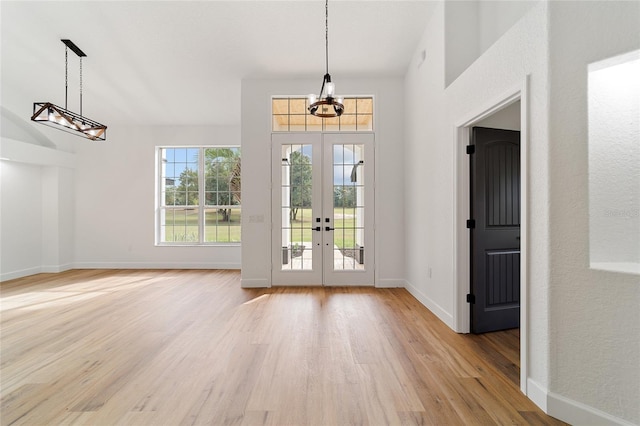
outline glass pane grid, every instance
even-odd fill
[[[161,231],[164,236],[163,242],[190,243],[199,242],[198,220],[199,212],[197,208],[165,208],[163,211],[163,219],[161,223]]]
[[[282,270],[312,270],[312,233],[311,228],[312,204],[312,145],[292,144],[282,145],[281,184],[281,192],[282,196],[281,209],[282,233],[281,237],[282,257]],[[307,108],[301,104],[297,108]]]
[[[334,270],[364,270],[364,178],[364,163],[361,163],[364,146],[359,144],[335,144],[333,150],[333,183],[334,231]]]
[[[343,102],[345,109],[342,116],[333,118],[322,118],[311,115],[308,111],[308,101],[306,97],[281,97],[272,99],[272,132],[308,132],[331,131],[373,131],[373,97],[353,97],[345,98]]]
[[[237,208],[207,208],[205,211],[205,242],[232,243],[237,243],[241,241],[241,228],[240,223],[241,209]]]
[[[198,171],[199,155],[199,150],[192,148],[165,148],[161,150],[162,166],[160,179],[161,181],[161,206],[176,206],[199,205]]]
[[[204,241],[209,243],[213,242],[222,243],[235,243],[240,242],[241,189],[240,180],[241,169],[240,164],[240,148],[232,148],[223,147],[219,148],[205,148],[205,184],[206,188],[204,222]]]

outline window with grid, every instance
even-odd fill
[[[344,112],[340,117],[330,118],[321,118],[311,115],[308,111],[308,99],[304,97],[273,97],[272,102],[272,132],[310,132],[333,131],[373,131],[373,97],[344,97]]]
[[[237,243],[241,242],[241,183],[240,178],[241,166],[240,147],[184,147],[158,148],[159,170],[158,177],[159,197],[157,228],[157,244],[190,244]]]

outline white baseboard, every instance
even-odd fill
[[[547,414],[547,396],[548,392],[545,388],[535,381],[529,378],[527,381],[527,397],[539,407],[543,411]]]
[[[548,410],[548,414],[570,424],[577,425],[592,426],[609,425],[634,426],[633,423],[609,414],[590,406],[550,392],[548,396],[548,401],[547,406]]]
[[[251,279],[241,278],[241,287],[244,288],[267,288],[271,287],[268,279]]]
[[[378,279],[376,282],[375,287],[378,288],[401,288],[405,287],[405,280],[401,279]]]
[[[74,265],[74,269],[228,269],[237,270],[241,269],[241,265],[238,263],[215,263],[193,262],[109,262],[79,262]]]
[[[590,426],[613,425],[628,426],[632,426],[635,424],[582,403],[572,400],[561,395],[549,392],[543,387],[532,379],[527,379],[527,397],[546,413],[551,416],[573,425]]]
[[[73,269],[73,264],[64,264],[62,265],[44,265],[37,267],[29,268],[21,270],[8,272],[4,272],[0,274],[0,282],[14,279],[21,278],[42,273],[57,273],[72,269]]]
[[[15,271],[0,273],[0,282],[21,278],[41,273],[58,273],[73,269],[210,269],[214,270],[218,269],[237,270],[241,270],[240,263],[189,263],[179,262],[175,263],[159,262],[151,262],[143,263],[131,262],[127,263],[113,262],[85,262],[81,263],[58,265],[46,265]]]
[[[4,272],[0,273],[0,282],[24,277],[37,274],[43,272],[41,267],[32,267],[34,268],[29,268],[21,270],[16,271]]]
[[[452,315],[423,293],[406,280],[404,287],[419,301],[433,313],[442,321],[453,330],[455,330],[454,324],[454,320]]]
[[[41,267],[41,273],[58,273],[73,269],[74,268],[73,264],[68,263],[70,264],[58,265],[45,265]]]

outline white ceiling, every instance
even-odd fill
[[[109,125],[118,124],[234,125],[240,124],[240,91],[242,78],[316,78],[319,84],[309,88],[309,92],[318,91],[325,69],[324,46],[325,5],[323,0],[269,1],[52,1],[40,2],[3,0],[0,4],[1,23],[2,105],[21,116],[30,116],[33,101],[48,101],[64,106],[64,46],[59,39],[70,38],[88,55],[83,61],[83,115]],[[332,0],[329,4],[330,71],[338,89],[341,77],[403,76],[435,3],[427,1],[354,1]],[[69,109],[78,113],[78,56],[69,51]]]

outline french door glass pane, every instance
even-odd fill
[[[281,177],[281,224],[282,270],[312,270],[312,189],[313,185],[312,178],[312,144],[284,144],[282,148]]]
[[[333,149],[333,203],[334,225],[334,247],[333,266],[334,270],[345,270],[364,269],[364,255],[365,251],[364,230],[364,176],[365,172],[364,157],[364,145],[358,144],[334,144]]]

